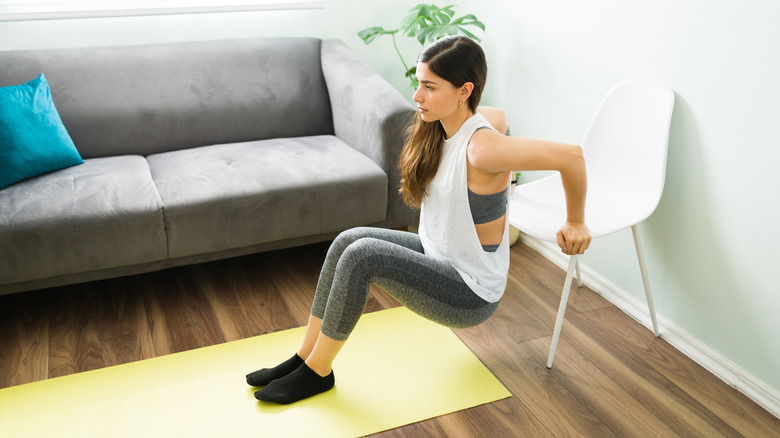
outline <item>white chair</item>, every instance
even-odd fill
[[[607,94],[597,109],[582,141],[588,177],[588,187],[585,214],[585,219],[594,239],[630,227],[632,229],[654,333],[657,338],[659,333],[643,250],[637,225],[652,214],[660,200],[664,186],[669,129],[674,103],[674,92],[658,84],[635,79],[620,81]],[[510,224],[527,234],[541,240],[555,243],[557,230],[565,223],[566,215],[564,194],[559,174],[554,174],[526,184],[518,185],[510,198],[509,219]],[[579,256],[570,257],[546,367],[551,368],[562,325],[574,271],[580,287]]]

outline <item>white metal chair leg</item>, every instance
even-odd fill
[[[578,262],[578,255],[571,255],[564,284],[560,303],[555,324],[550,350],[547,363],[547,368],[551,368],[562,326],[567,303],[570,291],[572,278]]]
[[[582,288],[582,281],[580,271],[580,266],[579,257],[577,257],[576,266],[576,277],[578,285],[578,287]]]
[[[652,323],[653,331],[656,337],[660,337],[656,316],[655,308],[645,261],[643,246],[639,234],[637,225],[633,225],[632,228],[639,263],[647,300]]]

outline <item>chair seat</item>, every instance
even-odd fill
[[[529,183],[518,185],[509,200],[509,220],[510,224],[527,234],[539,239],[550,242],[557,242],[556,233],[566,221],[566,209],[564,192],[559,175],[555,174]],[[589,182],[585,214],[585,221],[594,239],[629,227],[644,220],[652,213],[652,209],[648,210],[648,202],[632,194],[622,192],[614,187],[605,187],[597,182]],[[652,204],[654,209],[656,202]]]

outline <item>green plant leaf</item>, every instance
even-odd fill
[[[428,40],[431,33],[435,31],[435,29],[431,27],[426,27],[417,32],[416,38],[421,45],[425,45]]]
[[[460,25],[472,25],[477,27],[485,31],[485,25],[481,21],[477,20],[473,14],[468,14],[453,21],[453,24]]]
[[[432,15],[437,19],[440,24],[448,24],[451,20],[452,16],[454,15],[454,11],[451,10],[452,6],[453,5],[449,5],[449,6],[443,9],[436,10]]]
[[[358,32],[358,36],[362,39],[365,44],[369,44],[375,40],[378,36],[389,34],[395,34],[399,29],[391,30],[385,30],[384,28],[377,26],[374,27],[371,27]]]
[[[399,28],[404,36],[415,36],[419,29],[427,25],[426,21],[430,15],[429,6],[424,4],[420,4],[410,9],[408,13],[402,20]]]
[[[435,26],[428,27],[420,31],[418,35],[418,41],[424,45],[435,41],[444,36],[451,35],[453,30],[458,31],[455,27],[451,25],[442,25],[433,27]]]
[[[438,13],[437,12],[436,17],[439,21],[439,23],[444,24],[448,24],[450,21],[450,16],[446,14]]]
[[[474,40],[479,43],[481,41],[477,36],[465,29],[459,26],[458,27],[459,31],[463,33],[466,36]]]
[[[405,76],[406,77],[410,79],[410,85],[413,90],[414,90],[419,86],[419,82],[416,78],[416,66],[415,66],[413,67],[412,67],[406,71]]]

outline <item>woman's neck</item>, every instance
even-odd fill
[[[463,107],[458,109],[450,116],[445,119],[441,119],[440,122],[445,131],[445,139],[449,139],[453,137],[464,123],[467,120],[475,114],[466,106]]]

